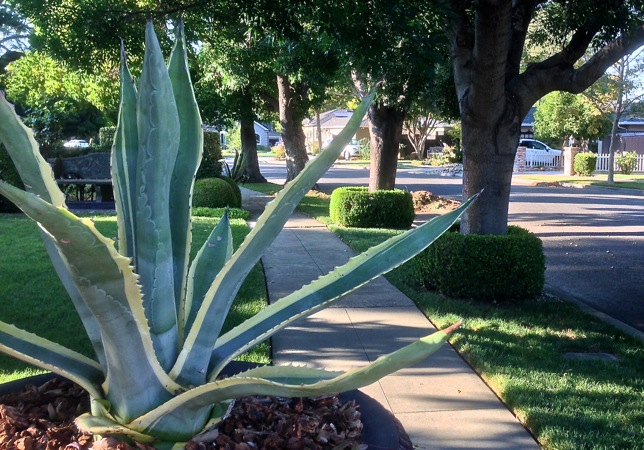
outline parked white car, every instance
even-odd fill
[[[343,149],[340,156],[345,160],[349,160],[353,157],[360,157],[359,146],[359,142],[355,139],[351,139],[349,143]],[[323,148],[325,148],[332,142],[333,138],[327,138],[323,144]]]
[[[526,158],[528,165],[534,166],[539,165],[548,165],[550,166],[555,165],[559,162],[562,152],[561,150],[551,148],[546,144],[540,141],[532,139],[521,139],[519,145],[526,147]]]
[[[87,141],[78,139],[74,139],[67,141],[62,145],[66,148],[88,148],[90,145]]]

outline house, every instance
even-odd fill
[[[634,151],[639,155],[644,155],[644,118],[631,117],[621,118],[618,124],[618,130],[617,134],[619,139],[619,144],[616,150],[620,152],[629,151]],[[608,136],[598,142],[598,153],[608,153],[610,144],[610,136]]]
[[[276,146],[281,139],[281,134],[275,131],[271,125],[267,123],[261,123],[254,121],[254,130],[257,144],[262,146],[271,147]],[[224,149],[228,147],[228,130],[223,130],[219,127],[207,126],[203,126],[204,131],[219,132],[221,148]]]
[[[521,128],[521,132],[520,139],[534,139],[534,114],[536,110],[536,107],[531,107],[529,111],[525,117],[522,121]]]
[[[281,137],[280,133],[276,132],[270,124],[266,123],[254,122],[254,127],[257,144],[268,147],[272,147],[276,145],[280,141]]]
[[[319,114],[320,121],[321,137],[323,141],[334,138],[346,125],[353,114],[353,111],[344,109],[336,109]],[[318,123],[317,116],[303,121],[303,129],[305,134],[307,148],[310,152],[317,144],[318,140],[317,135]],[[365,117],[355,135],[355,139],[369,139],[368,119]]]

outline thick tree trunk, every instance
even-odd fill
[[[240,129],[241,135],[242,151],[244,158],[244,166],[243,173],[247,182],[258,183],[263,183],[267,181],[263,176],[260,171],[257,152],[257,145],[254,128],[254,120],[246,115],[243,115],[240,121]]]
[[[280,122],[282,129],[282,137],[284,142],[287,172],[287,182],[293,179],[301,172],[308,161],[308,156],[306,150],[306,146],[305,135],[302,126],[302,119],[298,113],[299,99],[287,77],[277,76]]]
[[[507,233],[507,228],[509,201],[514,161],[520,134],[520,125],[521,119],[515,118],[510,122],[500,120],[494,127],[479,126],[475,123],[462,122],[462,140],[464,173],[463,188],[463,194],[464,200],[483,190],[483,192],[477,201],[471,206],[463,217],[461,224],[461,232],[465,234],[492,234],[501,235]]]
[[[380,104],[372,104],[369,111],[371,150],[369,191],[394,189],[396,178],[398,154],[406,112],[398,109]]]

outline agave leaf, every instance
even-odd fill
[[[170,194],[170,219],[172,242],[172,248],[174,259],[174,278],[175,298],[179,310],[184,299],[186,284],[186,275],[191,243],[191,202],[186,200],[191,197],[194,185],[194,178],[202,158],[203,138],[203,131],[201,127],[201,119],[189,73],[183,24],[180,20],[177,28],[178,37],[171,55],[168,69],[179,117],[180,129],[180,136],[178,153],[172,175]]]
[[[104,379],[104,375],[99,364],[88,358],[63,346],[11,325],[0,321],[0,350],[9,355],[41,368],[51,371],[73,381],[82,387],[93,397],[102,397],[100,386]]]
[[[218,275],[208,291],[185,342],[172,373],[177,374],[177,380],[181,383],[197,385],[204,383],[208,362],[215,343],[231,305],[244,279],[279,233],[301,199],[337,159],[341,151],[357,130],[375,94],[373,90],[361,103],[346,126],[334,141],[293,180],[269,203],[253,228],[237,251]]]
[[[232,255],[233,247],[233,241],[229,218],[229,212],[227,209],[225,214],[213,230],[195,257],[189,271],[185,307],[185,316],[186,324],[185,329],[189,330],[192,325],[197,311],[201,305],[208,288],[212,283],[215,277]]]
[[[89,219],[80,219],[63,208],[57,208],[34,195],[0,181],[0,193],[8,198],[51,235],[83,299],[96,319],[103,339],[108,370],[106,376],[105,392],[114,409],[115,416],[124,419],[135,417],[154,406],[180,388],[163,371],[155,357],[151,338],[146,323],[146,319],[141,303],[141,292],[128,258],[122,256],[115,249],[112,242],[100,234]]]
[[[76,424],[81,430],[93,433],[95,435],[120,435],[129,437],[141,443],[151,443],[155,441],[155,437],[132,430],[121,424],[106,417],[91,415],[87,413],[76,418]]]
[[[449,334],[458,324],[448,329],[436,332],[385,356],[381,356],[375,361],[360,369],[355,369],[329,379],[325,379],[311,384],[297,384],[298,379],[310,378],[312,373],[309,369],[302,369],[295,367],[266,367],[262,373],[270,378],[271,370],[277,380],[286,373],[297,381],[293,384],[285,384],[264,379],[238,376],[205,384],[181,394],[150,412],[126,425],[143,433],[168,433],[160,437],[167,439],[181,436],[184,430],[191,430],[193,411],[210,404],[214,404],[249,395],[271,395],[289,397],[297,397],[312,396],[342,392],[366,386],[395,371],[418,363],[437,350],[447,339]],[[329,372],[317,371],[322,378]],[[301,377],[297,376],[298,370],[302,370]]]
[[[272,304],[257,314],[221,336],[217,341],[213,351],[209,379],[214,379],[224,366],[228,364],[231,360],[251,347],[266,339],[295,320],[312,314],[327,307],[347,293],[353,291],[378,276],[391,270],[407,261],[426,248],[453,224],[477,198],[478,194],[462,204],[459,208],[437,217],[422,225],[390,239],[350,259],[348,263],[334,270]]]
[[[148,21],[146,28],[146,47],[138,103],[138,113],[139,149],[137,167],[137,194],[138,203],[136,219],[137,245],[136,267],[143,292],[143,305],[146,311],[156,354],[163,368],[169,370],[176,358],[178,342],[177,308],[174,297],[174,268],[169,210],[170,182],[178,151],[180,127],[171,83],[159,44],[154,32],[152,22]]]
[[[17,169],[28,192],[32,192],[40,197],[56,206],[64,206],[64,196],[56,184],[51,168],[41,155],[32,131],[24,125],[16,114],[13,106],[6,101],[2,92],[0,92],[0,139],[4,144]],[[56,271],[77,310],[100,363],[105,367],[105,360],[103,347],[96,322],[84,303],[64,264],[61,263],[61,256],[48,235],[41,233],[47,251],[52,261]]]
[[[55,181],[52,170],[40,153],[32,131],[24,125],[16,114],[13,106],[5,100],[4,94],[0,92],[0,139],[5,146],[28,192],[32,192],[56,206],[64,206],[65,198]]]
[[[135,257],[136,216],[134,209],[137,201],[136,182],[136,167],[138,156],[138,133],[136,116],[137,94],[135,83],[127,65],[126,55],[123,43],[121,43],[120,96],[121,100],[120,104],[118,121],[112,149],[112,177],[116,203],[120,253],[129,257]]]

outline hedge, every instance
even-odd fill
[[[234,193],[237,200],[237,204],[233,206],[240,208],[242,204],[242,195],[241,190],[238,185],[232,178],[226,176],[222,176],[218,178],[220,178],[227,182],[231,187],[232,188]]]
[[[201,163],[196,175],[196,179],[219,177],[222,173],[222,164],[220,161],[222,158],[220,143],[220,136],[218,132],[210,132],[206,131],[204,134],[204,138],[203,155]]]
[[[573,166],[573,170],[576,175],[585,176],[591,176],[595,170],[596,166],[597,159],[597,155],[593,153],[587,152],[582,152],[575,155]]]
[[[415,217],[412,195],[408,192],[400,190],[382,190],[371,192],[365,187],[344,187],[333,190],[330,202],[330,217],[333,222],[344,226],[366,228],[409,228]]]
[[[224,180],[220,178],[204,178],[196,180],[193,195],[193,207],[221,208],[226,206],[233,207],[238,207],[237,198],[231,186]]]
[[[508,226],[508,235],[463,235],[458,232],[458,225],[444,234],[428,248],[412,259],[412,268],[415,278],[428,289],[432,289],[453,298],[470,298],[488,301],[497,300],[517,300],[536,297],[542,292],[545,280],[545,260],[541,240],[534,234],[520,227]]]

